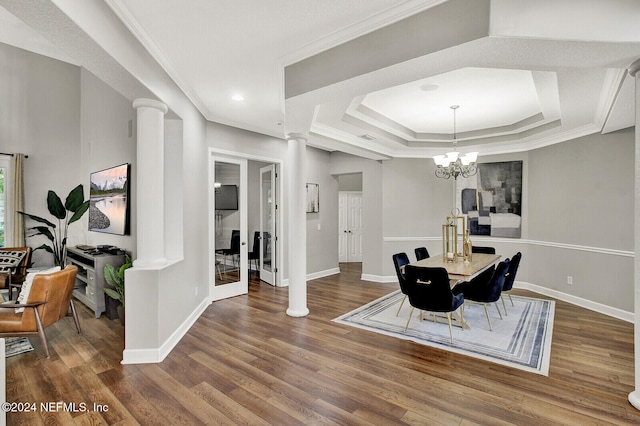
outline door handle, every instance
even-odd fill
[[[246,241],[245,243],[244,241],[240,244],[244,246],[245,244],[246,246]]]

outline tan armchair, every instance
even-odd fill
[[[25,303],[19,303],[8,302],[0,305],[0,337],[39,335],[46,352],[48,359],[50,355],[44,329],[66,316],[71,308],[77,330],[80,334],[80,327],[75,307],[71,298],[77,271],[77,266],[70,265],[61,271],[48,274],[39,274],[34,277],[28,297]],[[25,308],[23,312],[17,313],[15,308]]]

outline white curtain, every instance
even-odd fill
[[[24,211],[24,183],[23,176],[24,174],[23,167],[25,155],[16,153],[12,158],[12,188],[11,192],[12,200],[10,204],[12,207],[12,223],[13,227],[12,238],[12,245],[15,247],[24,247],[26,244],[25,239],[24,216],[16,212],[20,211]]]

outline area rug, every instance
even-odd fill
[[[24,337],[9,337],[5,339],[5,356],[6,358],[34,350],[28,338]]]
[[[464,318],[469,328],[464,330],[459,326],[453,325],[453,343],[451,343],[446,317],[440,318],[434,323],[431,314],[424,312],[424,319],[420,321],[419,310],[415,309],[406,334],[404,330],[411,307],[407,299],[396,317],[397,312],[404,295],[398,290],[333,320],[335,322],[442,349],[546,376],[548,375],[554,315],[555,305],[554,301],[518,296],[512,296],[514,306],[506,299],[507,311],[508,315],[504,316],[504,309],[499,301],[503,317],[501,321],[495,306],[489,306],[489,310],[493,331],[490,331],[484,309],[481,304],[465,303]]]

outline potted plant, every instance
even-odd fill
[[[127,255],[125,259],[125,263],[118,268],[114,267],[113,265],[107,264],[104,267],[104,273],[105,281],[114,288],[105,288],[104,291],[108,296],[120,303],[117,308],[118,316],[122,325],[125,323],[124,311],[125,301],[125,270],[133,266],[132,263],[131,258]]]
[[[58,225],[44,218],[19,211],[18,213],[24,215],[37,222],[45,225],[28,228],[31,231],[36,231],[29,236],[43,235],[48,238],[52,245],[44,244],[33,250],[43,249],[53,254],[55,265],[64,268],[66,261],[66,249],[68,228],[70,224],[80,219],[89,208],[89,200],[84,200],[83,186],[80,184],[69,193],[64,204],[56,193],[51,190],[48,191],[47,200],[48,211],[57,219]]]

